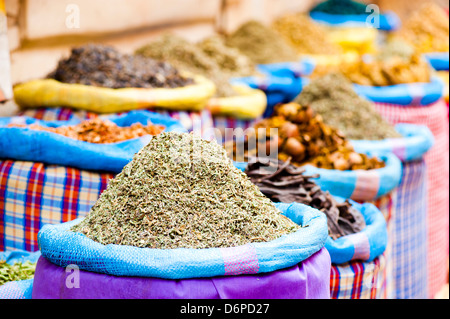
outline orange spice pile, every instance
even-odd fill
[[[140,123],[135,123],[128,127],[121,127],[110,121],[97,118],[98,119],[87,120],[79,124],[71,126],[63,126],[55,128],[42,126],[37,124],[26,125],[20,124],[10,124],[9,127],[26,127],[33,130],[47,131],[55,133],[74,139],[97,144],[107,144],[120,142],[148,135],[157,135],[163,132],[165,128],[165,126],[149,124],[145,126]]]

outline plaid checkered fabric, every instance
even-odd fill
[[[426,125],[432,132],[435,138],[435,145],[425,156],[425,161],[428,169],[427,178],[428,191],[427,201],[428,247],[428,289],[429,297],[432,298],[446,282],[447,274],[447,263],[449,236],[449,126],[447,114],[447,107],[445,101],[441,100],[429,106],[412,106],[408,107],[397,105],[375,103],[375,107],[387,121],[394,125],[400,123],[408,123],[422,125]]]
[[[392,247],[393,243],[392,238],[395,230],[393,226],[393,221],[396,215],[397,199],[397,189],[395,189],[390,193],[377,199],[376,201],[372,202],[383,214],[386,220],[387,225],[388,237],[388,243],[384,254],[385,266],[383,269],[385,281],[384,286],[384,299],[394,299],[395,295],[395,287],[393,265],[393,251]]]
[[[397,191],[397,202],[395,211],[395,215],[391,223],[393,230],[391,238],[392,248],[392,261],[395,286],[395,299],[428,299],[427,272],[427,256],[428,252],[427,241],[427,186],[426,165],[424,160],[420,160],[407,163],[404,163],[402,182]]]
[[[37,235],[44,224],[57,224],[73,220],[86,215],[97,200],[102,191],[106,188],[108,181],[115,176],[108,173],[100,173],[85,171],[67,167],[55,166],[50,166],[40,163],[4,160],[0,162],[0,251],[6,251],[18,249],[33,252],[38,250]]]
[[[386,281],[384,268],[386,264],[385,256],[381,255],[372,262],[364,262],[356,261],[340,265],[332,265],[330,277],[330,287],[331,299],[387,299],[386,290]]]

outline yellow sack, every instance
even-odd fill
[[[14,87],[14,97],[17,104],[23,108],[50,107],[65,107],[89,111],[97,113],[116,113],[155,107],[166,109],[181,111],[199,111],[204,109],[208,101],[215,93],[216,88],[213,82],[201,76],[192,76],[195,82],[195,84],[173,89],[161,88],[150,89],[144,88],[127,88],[115,89],[75,84],[67,84],[51,79],[36,80],[20,84]]]
[[[378,30],[373,28],[344,27],[334,27],[332,28],[328,28],[328,38],[331,42],[339,45],[343,48],[344,52],[350,52],[355,51],[361,54],[372,53],[376,51],[376,42],[378,35]]]
[[[213,116],[226,116],[244,120],[257,118],[263,115],[267,105],[267,98],[265,93],[258,89],[254,89],[245,85],[233,85],[233,87],[238,94],[238,96],[213,98],[209,100],[207,108]]]

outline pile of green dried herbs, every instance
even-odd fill
[[[227,46],[223,37],[217,35],[209,37],[198,43],[198,45],[203,51],[207,55],[216,62],[220,70],[228,73],[232,76],[239,77],[251,76],[257,73],[255,64],[245,55],[241,53],[238,49]]]
[[[172,34],[164,34],[159,38],[144,46],[135,51],[135,55],[147,57],[160,61],[168,61],[173,65],[180,69],[196,74],[201,75],[206,77],[215,83],[217,91],[215,96],[222,97],[234,96],[236,93],[230,83],[230,74],[221,70],[217,61],[213,58],[199,46],[179,36]]]
[[[244,172],[250,177],[251,181],[257,185],[263,194],[270,198],[273,202],[291,203],[296,202],[315,208],[327,215],[327,221],[329,234],[331,238],[335,240],[341,237],[362,231],[366,226],[364,218],[360,212],[348,201],[340,203],[328,192],[323,191],[312,179],[320,177],[319,175],[314,175],[310,176],[304,175],[305,169],[299,168],[291,164],[291,158],[284,162],[272,159],[270,161],[254,158]]]
[[[35,273],[36,263],[32,263],[28,261],[23,263],[21,262],[15,263],[11,265],[5,262],[0,260],[0,286],[12,281],[17,281],[31,279],[33,278]]]
[[[323,122],[342,131],[348,139],[357,140],[380,140],[401,137],[394,127],[384,120],[380,114],[376,111],[371,102],[359,96],[355,91],[351,82],[343,75],[339,73],[331,73],[312,80],[308,85],[304,87],[301,94],[297,97],[296,102],[303,105],[308,105],[318,114],[322,116]]]
[[[153,59],[137,56],[122,54],[113,47],[97,44],[89,44],[84,46],[73,48],[69,57],[65,59],[61,59],[56,68],[48,77],[64,83],[89,85],[91,86],[112,88],[116,89],[121,88],[174,88],[186,86],[194,83],[193,79],[187,78],[181,75],[175,67],[165,61],[157,61]]]
[[[228,36],[226,40],[227,45],[238,49],[252,60],[256,64],[266,64],[282,62],[290,62],[297,61],[299,58],[296,50],[292,47],[273,29],[257,21],[250,21],[240,26],[234,33],[233,33]]]
[[[171,132],[159,135],[153,138],[116,177],[109,182],[108,186],[85,219],[71,229],[101,244],[113,244],[162,249],[191,248],[197,249],[208,248],[233,247],[255,242],[266,242],[298,230],[300,226],[283,216],[268,198],[263,195],[244,173],[235,167],[227,156],[224,148],[214,141],[210,142],[202,139],[193,134]]]

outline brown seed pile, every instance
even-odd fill
[[[311,179],[320,177],[318,175],[310,176],[304,175],[305,170],[294,166],[290,162],[290,157],[286,162],[275,160],[265,161],[255,158],[247,167],[245,172],[250,178],[253,183],[258,186],[262,193],[275,202],[290,203],[297,202],[314,208],[319,210],[327,215],[327,219],[329,234],[331,238],[336,239],[351,234],[357,233],[364,229],[366,225],[364,218],[360,212],[352,206],[348,200],[340,204],[333,196],[323,190]]]
[[[104,120],[98,118],[84,121],[79,124],[71,126],[47,127],[36,124],[27,125],[19,124],[11,124],[7,127],[25,127],[33,130],[46,131],[62,135],[74,139],[91,143],[101,144],[116,143],[148,135],[157,135],[163,132],[165,128],[165,126],[148,124],[144,126],[140,123],[135,123],[128,127],[120,127],[114,123],[108,120]]]

